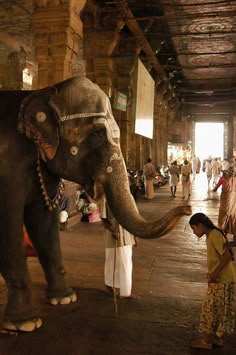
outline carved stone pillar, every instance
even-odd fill
[[[234,114],[233,119],[233,154],[236,158],[236,114]]]
[[[13,51],[8,48],[7,47],[6,55],[1,57],[0,60],[1,65],[0,68],[0,82],[1,88],[2,90],[7,89],[11,90],[15,89],[17,90],[21,90],[23,86],[23,69],[25,68],[26,62],[26,55],[23,49],[19,51]]]
[[[130,88],[131,82],[130,73],[135,61],[135,57],[123,58],[125,57],[121,57],[114,60],[114,65],[117,70],[113,72],[113,81],[116,86],[116,90],[127,96],[127,108],[125,112],[113,110],[114,115],[119,125],[121,133],[121,145],[123,154],[129,168],[134,170],[136,167],[136,153],[135,155],[136,147],[136,137],[134,133],[134,119],[132,111],[132,107],[131,94]]]
[[[87,75],[91,80],[96,82],[110,98],[112,94],[114,63],[113,57],[114,51],[118,44],[120,39],[120,33],[125,23],[117,16],[112,16],[105,12],[98,12],[95,5],[93,9],[90,2],[88,2],[83,12],[84,34],[84,56],[86,60]]]
[[[114,45],[113,42],[116,35],[114,30],[108,31],[98,31],[95,29],[91,29],[88,31],[85,30],[84,35],[84,56],[86,60],[87,76],[93,81],[95,81],[108,96],[111,97],[112,91],[112,85],[113,71],[114,69],[113,64],[113,60],[110,56],[111,48]]]
[[[156,164],[161,165],[166,165],[167,161],[168,138],[168,132],[167,128],[168,120],[168,109],[166,101],[163,98],[163,96],[161,92],[157,90],[157,92],[155,96],[154,117],[154,148],[153,146]]]
[[[64,0],[62,5],[60,0],[48,0],[47,2],[39,0],[35,0],[35,10],[32,16],[32,27],[34,32],[35,44],[35,56],[38,63],[38,88],[41,88],[63,80],[71,76],[73,67],[79,58],[78,57],[80,53],[80,45],[82,37],[82,30],[83,26],[80,18],[80,14],[85,4],[86,0]]]

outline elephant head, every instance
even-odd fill
[[[57,84],[52,88],[48,88],[34,92],[23,101],[19,116],[18,131],[34,141],[39,149],[42,158],[46,163],[48,168],[53,174],[78,183],[85,186],[90,186],[98,183],[102,185],[109,205],[118,222],[132,234],[145,238],[156,238],[168,233],[175,225],[181,216],[191,214],[191,206],[180,206],[173,209],[160,219],[154,222],[149,222],[143,219],[139,213],[130,191],[126,168],[119,143],[120,133],[119,128],[113,116],[109,100],[105,93],[95,84],[85,77],[76,77]]]

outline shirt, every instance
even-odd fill
[[[212,167],[211,163],[207,161],[206,164],[206,175],[211,176],[212,174]]]
[[[208,271],[209,273],[213,272],[220,263],[221,257],[225,251],[224,246],[226,242],[226,241],[222,233],[216,229],[212,229],[214,230],[211,230],[206,240],[207,248],[207,259]],[[222,283],[228,283],[236,280],[236,273],[235,266],[233,261],[229,261],[229,262],[219,274],[219,282]]]
[[[146,165],[145,163],[144,170],[144,175],[147,180],[151,180],[155,177],[156,173],[155,167],[152,165],[154,164],[148,163]]]

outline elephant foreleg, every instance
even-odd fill
[[[32,308],[31,301],[31,282],[25,258],[22,234],[22,228],[19,228],[19,232],[14,234],[14,242],[17,246],[17,250],[11,246],[11,237],[12,233],[8,233],[3,226],[2,231],[6,237],[4,248],[2,242],[0,246],[1,273],[6,283],[8,290],[8,295],[7,304],[5,308],[3,320],[0,330],[0,332],[10,332],[20,331],[29,332],[40,327],[42,324],[42,320],[36,316]],[[12,252],[6,254],[6,248]]]
[[[58,212],[56,209],[52,211],[48,211],[43,204],[41,205],[38,204],[29,206],[25,211],[25,224],[31,240],[36,251],[43,269],[48,286],[47,293],[49,303],[53,305],[62,304],[67,304],[76,301],[77,297],[73,289],[67,286],[65,279],[65,270],[62,263],[62,258],[59,237],[59,227]]]

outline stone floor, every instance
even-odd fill
[[[45,304],[45,281],[37,258],[28,258],[28,263],[32,278],[34,304],[43,321],[43,327],[30,334],[22,334],[18,336],[0,336],[0,355],[164,355],[207,354],[211,351],[191,350],[189,344],[191,340],[197,333],[198,318],[202,301],[206,288],[206,257],[205,236],[199,241],[192,233],[188,225],[188,217],[184,217],[170,234],[162,238],[154,240],[140,240],[138,247],[134,249],[133,292],[141,297],[138,301],[117,299],[117,303],[105,293],[103,277],[104,257],[104,246],[101,223],[79,223],[77,216],[70,220],[69,231],[61,231],[61,242],[68,282],[73,286],[78,295],[78,301],[73,305],[55,307]],[[171,208],[188,202],[181,200],[181,186],[178,187],[177,196],[174,200],[170,196],[169,185],[157,189],[154,199],[149,201],[140,196],[137,202],[140,213],[149,220],[158,218]],[[216,222],[218,212],[220,192],[207,194],[206,176],[202,173],[194,180],[190,202],[194,213],[200,211],[205,213]],[[213,348],[212,353],[219,354],[236,354],[236,332],[228,338],[224,348]],[[0,283],[0,317],[2,314],[6,299],[6,289],[1,278]]]

